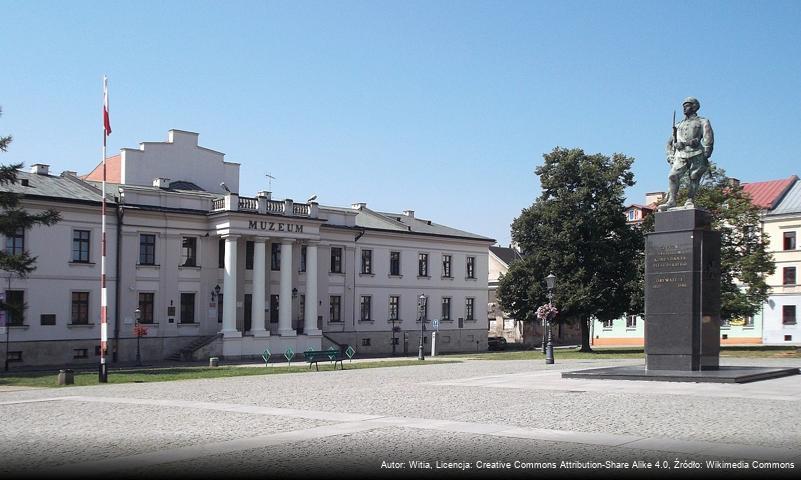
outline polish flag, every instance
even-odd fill
[[[108,89],[108,84],[107,77],[104,76],[104,99],[103,114],[104,128],[104,132],[106,136],[112,133],[111,132],[109,114]]]

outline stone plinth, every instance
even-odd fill
[[[711,230],[711,216],[707,211],[699,209],[682,209],[655,213],[655,231],[646,237],[645,254],[645,337],[646,370],[696,371],[704,369],[717,369],[719,365],[720,335],[720,233]]]

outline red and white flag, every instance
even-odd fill
[[[105,136],[109,135],[112,131],[110,125],[109,113],[108,90],[108,82],[107,77],[104,76],[104,97],[103,116]]]

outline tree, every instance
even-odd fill
[[[0,233],[7,238],[16,234],[21,230],[27,230],[36,225],[44,225],[49,226],[54,224],[60,220],[60,215],[57,211],[50,209],[34,214],[29,213],[20,207],[21,194],[3,188],[0,192]],[[15,254],[4,249],[0,249],[0,269],[22,277],[26,276],[35,269],[36,257],[32,257],[27,251]],[[17,183],[17,170],[22,167],[22,163],[12,165],[0,165],[0,186],[13,185]],[[11,136],[0,137],[0,151],[6,152],[12,140]]]
[[[721,319],[745,318],[755,315],[769,297],[769,287],[765,279],[776,271],[772,256],[768,251],[769,238],[760,227],[760,208],[754,205],[739,183],[728,177],[723,169],[711,163],[709,170],[702,181],[695,200],[696,207],[708,210],[713,216],[712,228],[721,232]],[[653,231],[653,219],[649,218],[642,227],[647,231]],[[682,188],[678,205],[682,204],[686,197],[686,191]]]
[[[634,176],[630,169],[633,159],[620,154],[609,157],[601,154],[587,155],[583,150],[555,148],[551,153],[544,155],[544,164],[535,170],[541,181],[542,195],[512,223],[512,239],[520,245],[524,258],[510,266],[509,272],[500,279],[498,294],[502,308],[520,320],[534,321],[537,307],[546,302],[545,278],[550,272],[557,276],[554,301],[560,312],[555,322],[579,322],[581,329],[583,351],[591,351],[589,340],[589,322],[594,318],[601,320],[615,319],[632,310],[637,292],[639,264],[642,260],[643,239],[641,231],[627,225],[623,213],[625,188],[634,185]]]

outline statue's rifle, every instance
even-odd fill
[[[670,146],[670,152],[668,155],[668,163],[671,164],[671,159],[675,154],[676,150],[677,138],[676,113],[675,109],[673,113],[672,131],[673,135],[672,138],[673,140]]]

